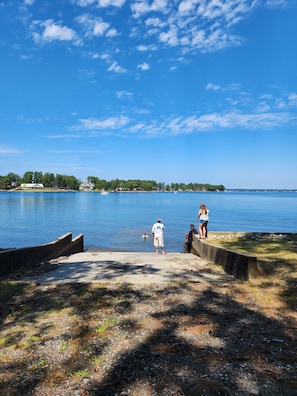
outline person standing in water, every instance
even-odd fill
[[[152,226],[152,234],[153,242],[155,249],[157,255],[159,252],[159,248],[161,248],[162,254],[166,254],[165,250],[164,249],[164,231],[165,227],[162,223],[161,219],[159,218],[156,223]]]

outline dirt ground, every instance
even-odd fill
[[[227,281],[218,276],[216,283],[189,279],[172,279],[167,282],[146,284],[134,284],[130,282],[100,282],[45,284],[15,276],[2,280],[0,284],[1,320],[0,345],[0,394],[7,396],[100,396],[122,396],[241,395],[297,395],[297,372],[296,283],[288,283],[273,274],[264,273],[261,279],[249,282]],[[198,269],[201,273],[217,275],[223,274],[222,270],[213,264],[208,264]],[[295,255],[290,268],[293,280],[297,265]],[[49,270],[47,266],[38,270]]]

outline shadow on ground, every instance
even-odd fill
[[[36,285],[29,282],[6,281],[0,283],[1,312],[0,357],[0,393],[8,395],[119,395],[258,395],[295,395],[297,391],[297,357],[296,324],[289,316],[281,315],[277,319],[266,317],[253,302],[248,300],[243,304],[238,303],[231,284],[193,284],[184,281],[159,285],[133,286],[129,284],[67,284],[52,286]]]

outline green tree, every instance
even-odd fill
[[[43,187],[52,188],[55,186],[55,177],[53,173],[48,173],[48,172],[44,174],[42,178],[42,184],[45,186]]]
[[[23,178],[23,183],[32,183],[33,181],[33,173],[32,171],[28,171],[24,173]]]
[[[8,173],[7,177],[10,184],[11,185],[15,184],[18,185],[21,183],[21,177],[18,175],[14,173]]]
[[[66,188],[72,190],[79,190],[80,182],[75,176],[66,176]]]
[[[42,183],[43,178],[43,174],[44,173],[40,172],[35,171],[33,175],[33,182],[36,183]]]

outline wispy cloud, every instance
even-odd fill
[[[0,154],[3,155],[12,155],[21,154],[25,152],[26,151],[18,149],[8,146],[4,146],[0,145]]]
[[[87,149],[83,150],[50,150],[47,152],[54,154],[92,154],[109,153],[113,151],[100,150],[96,150]]]
[[[128,91],[123,90],[121,91],[117,91],[116,93],[116,97],[120,99],[127,99],[131,100],[133,97],[133,93]]]
[[[110,130],[121,128],[129,123],[129,118],[125,116],[122,116],[118,117],[114,117],[102,119],[91,118],[87,119],[80,119],[79,121],[80,125],[73,127],[74,130],[101,130],[105,129]]]
[[[245,130],[250,131],[255,130],[259,131],[271,128],[276,128],[288,125],[297,125],[297,117],[293,116],[287,112],[271,112],[267,111],[246,113],[237,111],[228,111],[230,112],[220,113],[216,112],[199,115],[194,114],[189,116],[174,116],[165,120],[159,119],[150,119],[146,121],[129,118],[125,116],[115,117],[104,119],[80,119],[79,124],[70,129],[90,132],[99,131],[103,131],[107,134],[119,133],[124,134],[132,134],[141,137],[151,137],[172,136],[197,133],[210,132],[229,129],[230,130]],[[267,107],[263,105],[263,111]]]
[[[161,123],[157,121],[151,122],[145,126],[142,126],[142,130],[147,137],[167,136],[198,133],[216,131],[230,129],[244,129],[249,131],[254,130],[260,130],[284,126],[292,123],[297,124],[297,117],[293,117],[288,113],[246,113],[230,112],[225,114],[213,113],[201,115],[194,115],[186,117],[179,117],[173,118]]]
[[[206,90],[212,90],[216,91],[220,89],[220,86],[209,82],[206,86]]]

